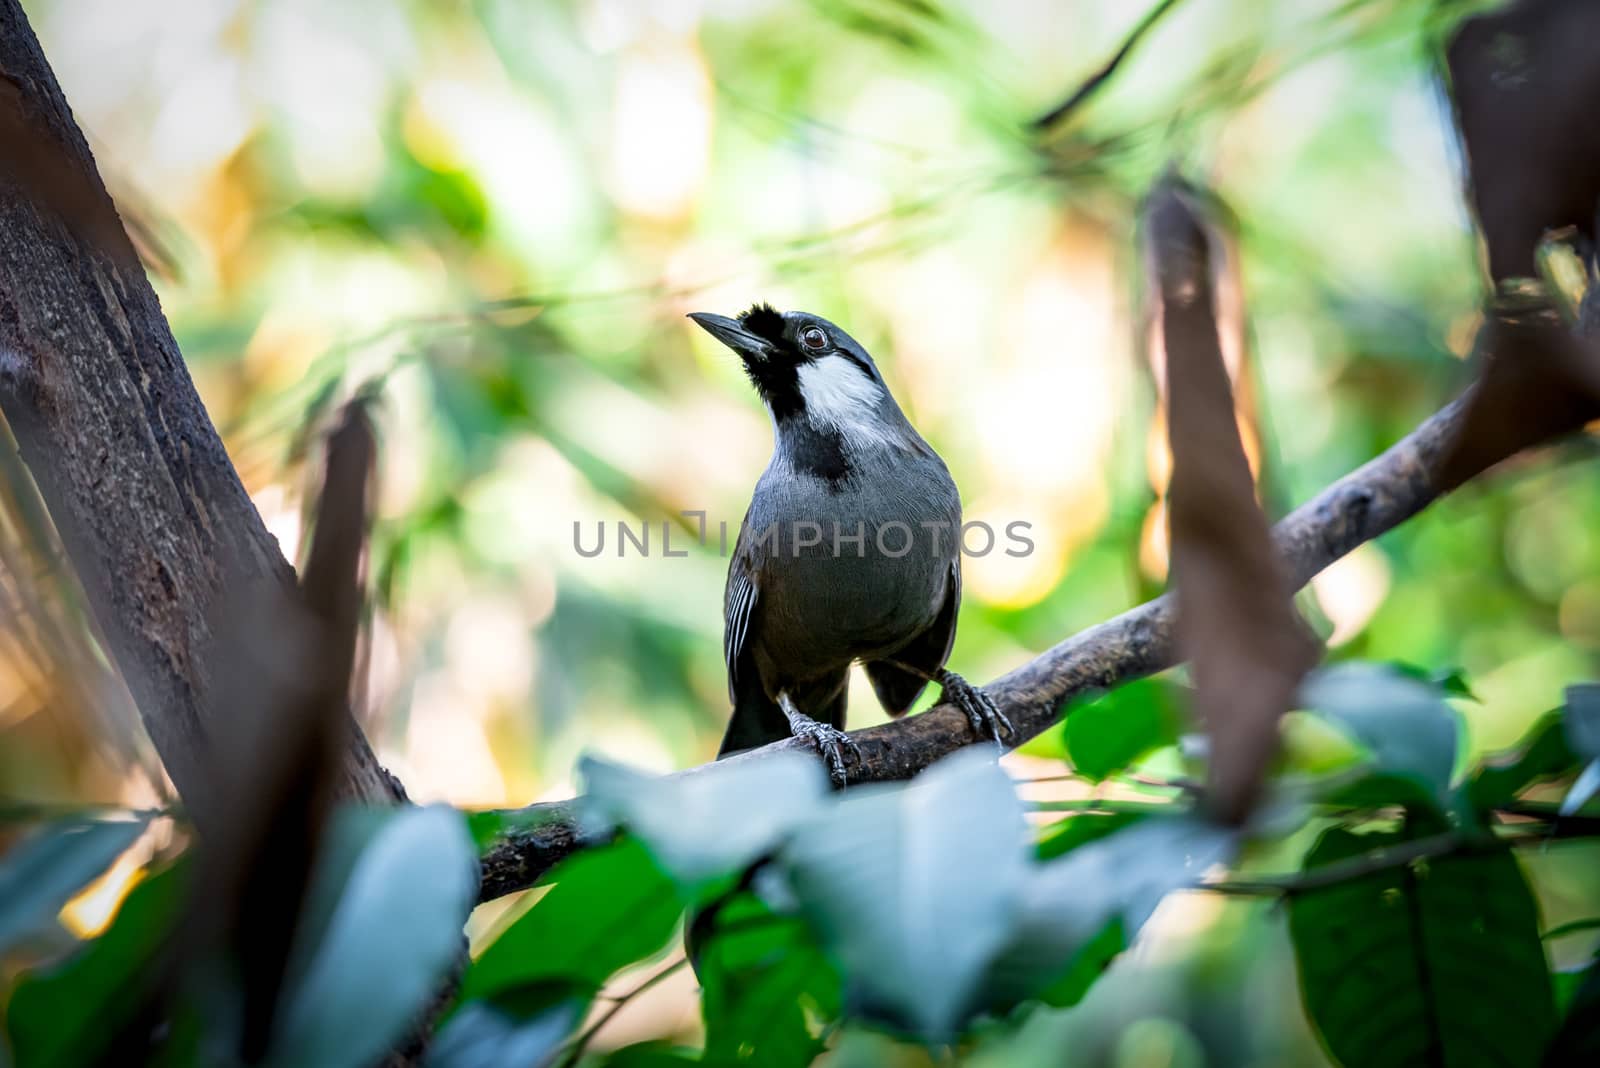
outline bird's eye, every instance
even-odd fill
[[[819,350],[827,346],[827,336],[821,328],[816,326],[809,326],[801,332],[800,339],[807,348],[814,350]]]

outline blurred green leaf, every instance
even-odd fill
[[[1183,727],[1183,718],[1170,684],[1158,679],[1137,679],[1068,710],[1064,728],[1066,749],[1075,770],[1096,782],[1122,770],[1157,748],[1175,743]]]
[[[130,993],[141,989],[141,979],[149,975],[150,964],[180,916],[187,894],[187,866],[180,862],[150,874],[129,892],[108,930],[62,963],[26,974],[16,987],[7,1007],[6,1023],[17,1067],[93,1064],[101,1046],[120,1028],[137,1005]]]
[[[944,759],[907,785],[853,788],[842,803],[799,830],[781,852],[781,860],[803,911],[816,924],[826,949],[844,968],[853,997],[866,1011],[935,1038],[947,1038],[960,1028],[963,1013],[976,999],[984,967],[1008,938],[1020,900],[1027,850],[1026,824],[1010,780],[987,752],[971,748]]]
[[[426,1062],[427,1068],[534,1068],[546,1064],[582,1021],[590,999],[589,993],[563,983],[539,984],[460,1006],[429,1044]]]
[[[1067,969],[1053,982],[1037,994],[1038,999],[1046,1004],[1057,1007],[1069,1007],[1078,1003],[1119,954],[1127,948],[1128,940],[1121,918],[1109,922],[1076,953]]]
[[[759,761],[715,765],[689,775],[657,776],[588,756],[579,763],[579,774],[585,785],[589,817],[619,821],[645,843],[662,867],[684,886],[694,888],[744,868],[816,812],[831,795],[821,763],[804,753],[784,753]]]
[[[1041,860],[1049,860],[1062,856],[1083,845],[1100,839],[1145,818],[1147,814],[1125,811],[1086,813],[1070,817],[1052,825],[1037,845],[1037,857]]]
[[[462,983],[461,998],[464,1002],[541,982],[566,980],[592,993],[621,968],[657,953],[666,945],[676,927],[684,905],[672,880],[662,871],[639,840],[625,839],[601,848],[589,850],[562,863],[553,874],[554,885],[534,905],[501,933],[470,966]]]
[[[1545,1052],[1543,1064],[1552,1068],[1556,1066],[1600,1063],[1600,958],[1579,973],[1558,973],[1556,979],[1566,988],[1561,999],[1565,1007],[1563,1022]]]
[[[683,1066],[716,1063],[702,1058],[696,1051],[675,1046],[665,1041],[648,1041],[625,1046],[607,1054],[597,1062],[605,1068],[679,1068]]]
[[[1459,725],[1458,714],[1445,703],[1436,687],[1409,677],[1385,665],[1350,663],[1325,669],[1312,675],[1302,689],[1301,702],[1348,732],[1372,752],[1377,768],[1384,773],[1417,781],[1438,801],[1444,801],[1449,792],[1458,741]]]
[[[313,962],[286,1002],[281,1033],[274,1045],[270,1062],[281,1065],[366,1066],[377,1059],[417,1022],[421,1011],[465,950],[463,925],[475,902],[477,887],[476,857],[462,817],[452,808],[434,806],[395,811],[361,849]]]
[[[1030,997],[1042,997],[1063,1005],[1080,998],[1126,938],[1134,937],[1167,892],[1196,884],[1211,866],[1229,860],[1236,846],[1236,833],[1189,816],[1145,819],[1081,845],[1061,858],[1030,867],[1007,944],[989,966],[983,985],[985,1008],[1004,1008]]]
[[[1527,787],[1537,782],[1566,774],[1576,766],[1575,756],[1567,742],[1562,714],[1559,710],[1541,717],[1513,749],[1489,756],[1473,774],[1466,785],[1467,794],[1475,809],[1482,812],[1509,804]]]
[[[1389,661],[1387,666],[1409,677],[1426,683],[1436,688],[1445,695],[1475,701],[1480,700],[1472,690],[1464,670],[1458,667],[1449,667],[1437,670],[1430,670],[1421,666],[1401,661]]]
[[[1541,1047],[1556,1028],[1553,995],[1539,933],[1537,907],[1514,856],[1505,850],[1441,857],[1383,869],[1330,886],[1294,893],[1289,899],[1289,920],[1306,1008],[1330,1052],[1342,1065],[1373,1067],[1431,1064],[1447,1068],[1515,1068],[1539,1064]],[[1306,871],[1409,840],[1403,831],[1358,834],[1337,827],[1325,833],[1305,859]]]
[[[1353,779],[1338,777],[1333,784],[1320,792],[1319,800],[1324,804],[1342,808],[1354,809],[1405,808],[1420,827],[1441,830],[1448,824],[1439,798],[1415,776],[1374,770]]]
[[[744,1063],[771,1068],[799,1068],[810,1063],[823,1048],[819,1026],[837,1019],[841,1010],[841,982],[836,969],[820,950],[810,930],[798,918],[777,915],[754,894],[740,894],[718,909],[697,954],[696,968],[702,987],[702,1008],[706,1030],[705,1060],[719,1065]]]
[[[99,875],[141,834],[149,822],[145,819],[119,820],[85,820],[62,819],[33,831],[0,859],[0,956],[14,944],[54,920],[62,906]]]

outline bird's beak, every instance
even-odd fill
[[[724,316],[708,313],[689,313],[688,317],[722,343],[745,359],[765,359],[771,354],[771,346],[766,340],[745,330],[738,321]]]

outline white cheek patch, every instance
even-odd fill
[[[858,365],[843,356],[830,355],[799,367],[798,386],[806,407],[807,420],[815,427],[836,429],[850,444],[887,441],[878,414],[878,406],[882,396],[882,388],[864,373]]]

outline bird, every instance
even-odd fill
[[[845,331],[821,316],[757,303],[734,318],[698,311],[688,317],[735,353],[774,423],[774,452],[757,482],[730,559],[724,598],[724,654],[732,712],[717,758],[796,735],[822,755],[835,785],[847,784],[846,752],[859,762],[859,747],[844,731],[850,667],[860,662],[880,704],[892,718],[904,715],[930,681],[964,712],[976,733],[999,742],[1012,726],[989,695],[945,667],[954,642],[961,596],[961,500],[946,464],[908,421],[868,351]]]

